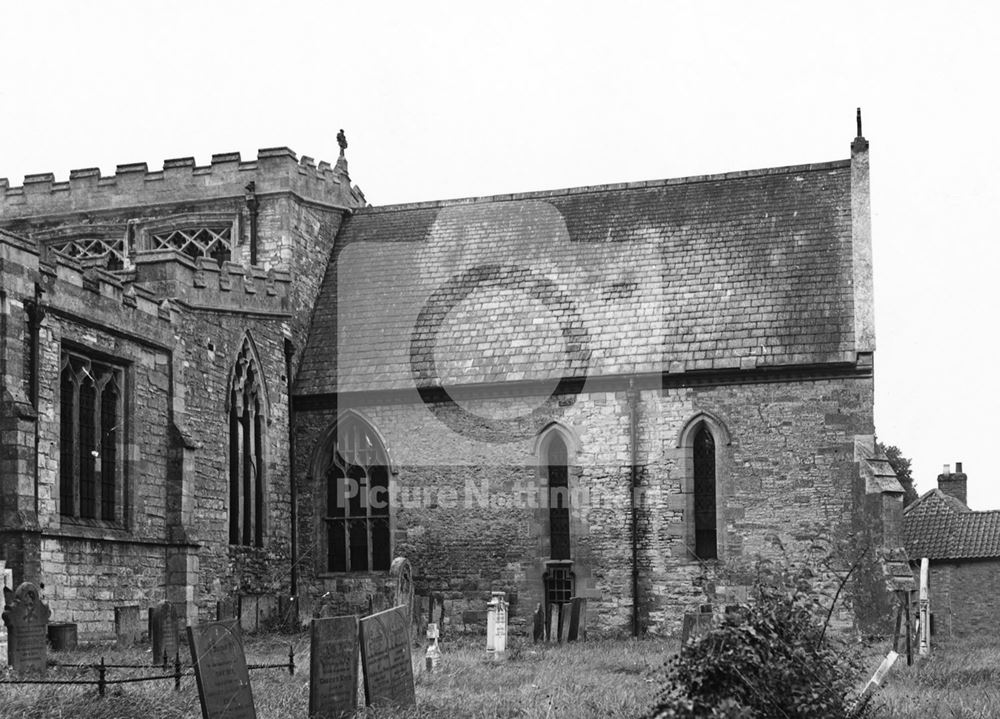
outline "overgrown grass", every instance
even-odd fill
[[[360,709],[356,717],[398,719],[433,717],[549,719],[587,717],[640,717],[652,708],[661,683],[663,661],[678,648],[675,641],[597,641],[559,646],[533,645],[514,637],[505,663],[489,663],[481,641],[442,644],[443,660],[436,673],[424,673],[418,649],[414,653],[418,707],[405,710]],[[936,645],[932,656],[907,668],[902,656],[871,706],[873,719],[925,719],[932,716],[953,719],[986,719],[1000,716],[1000,643],[977,642]],[[157,682],[109,686],[106,697],[98,698],[95,686],[0,686],[0,719],[200,719],[201,714],[194,677],[183,677],[180,691],[175,692],[172,678]],[[254,670],[250,674],[259,719],[306,719],[308,702],[309,635],[248,637],[246,644],[248,663],[279,663],[287,661],[289,644],[295,647],[296,675],[281,669]],[[149,663],[149,647],[124,651],[99,646],[49,656],[58,661],[83,665],[98,662],[102,654],[108,663]],[[95,678],[94,670],[51,667],[47,678]],[[108,678],[156,674],[152,667],[143,670],[109,669]],[[880,646],[871,649],[871,672],[878,665]],[[180,654],[185,665],[191,660],[185,646]]]
[[[397,719],[423,717],[468,718],[516,717],[528,719],[554,719],[558,717],[637,717],[650,709],[658,686],[656,677],[666,656],[678,646],[660,641],[596,641],[563,645],[533,645],[513,636],[506,662],[489,662],[482,642],[442,643],[443,661],[433,673],[424,672],[421,650],[414,650],[417,707],[404,710],[360,709],[357,716]],[[195,677],[184,677],[179,691],[175,692],[172,678],[157,682],[109,686],[105,697],[99,698],[95,686],[0,686],[0,716],[4,719],[81,718],[96,719],[201,719]],[[290,636],[251,637],[246,640],[247,663],[278,663],[287,661],[289,643],[295,647],[296,674],[290,677],[286,669],[251,670],[251,683],[259,719],[306,719],[308,704],[309,635]],[[59,662],[82,664],[98,663],[102,654],[108,664],[150,662],[149,648],[117,652],[111,647],[92,647],[78,651],[49,655]],[[47,678],[95,678],[94,670],[50,667]],[[108,669],[108,679],[153,674],[160,670]],[[191,659],[184,646],[180,657],[186,665]],[[363,693],[359,690],[359,705],[364,706]]]
[[[929,717],[953,719],[994,719],[1000,716],[1000,642],[994,637],[989,641],[982,639],[961,641],[953,640],[946,644],[932,645],[932,655],[924,660],[914,656],[914,666],[906,666],[905,655],[900,657],[889,676],[886,686],[876,695],[871,716],[878,719],[925,719]]]

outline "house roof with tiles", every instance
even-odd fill
[[[934,560],[952,560],[1000,557],[1000,511],[973,511],[958,499],[947,494],[938,489],[931,489],[904,510],[904,542],[910,559],[926,558]]]
[[[426,203],[362,208],[344,220],[318,301],[296,384],[296,395],[421,388],[651,373],[749,369],[855,362],[862,348],[855,335],[854,242],[852,232],[852,160],[677,179]]]

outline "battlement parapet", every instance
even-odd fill
[[[57,182],[52,172],[26,175],[22,187],[11,187],[7,178],[0,178],[0,221],[28,217],[238,197],[244,197],[248,183],[254,181],[256,195],[290,192],[310,201],[347,209],[353,209],[365,206],[364,195],[351,185],[344,160],[334,166],[303,155],[301,161],[289,147],[259,149],[256,160],[243,161],[239,152],[214,154],[209,165],[199,167],[192,157],[165,160],[160,171],[150,171],[146,163],[119,164],[113,176],[103,177],[98,167],[71,170],[68,181]]]
[[[210,258],[200,257],[195,260],[172,248],[137,252],[134,257],[134,276],[136,284],[152,291],[156,296],[174,298],[188,305],[202,309],[275,313],[287,313],[291,286],[291,275],[288,271],[275,269],[266,270],[258,266],[247,266],[227,261],[220,265]]]

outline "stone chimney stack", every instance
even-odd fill
[[[962,462],[956,462],[956,470],[953,474],[950,470],[950,465],[944,464],[943,473],[938,476],[938,486],[941,492],[956,498],[967,505],[967,476],[962,470]]]

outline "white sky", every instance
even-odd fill
[[[856,106],[863,108],[865,135],[871,142],[876,298],[876,426],[880,438],[913,458],[918,492],[932,488],[942,464],[964,461],[973,508],[1000,508],[1000,479],[988,463],[998,434],[1000,387],[994,330],[1000,250],[997,239],[1000,153],[996,74],[1000,66],[1000,4],[989,2],[782,2],[454,3],[72,2],[0,1],[0,174],[19,186],[25,173],[52,172],[65,181],[70,169],[97,166],[110,176],[118,163],[146,161],[155,170],[168,158],[191,156],[206,165],[212,153],[239,150],[250,160],[258,148],[283,145],[318,159],[336,160],[336,129],[346,128],[352,178],[374,204],[661,178],[848,158]]]

